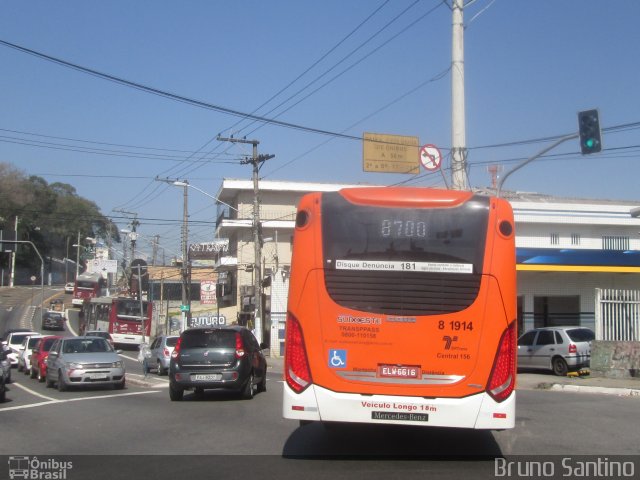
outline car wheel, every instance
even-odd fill
[[[565,360],[561,357],[555,357],[552,361],[552,365],[554,374],[558,376],[566,376],[568,372],[568,366]]]
[[[43,374],[43,373],[42,369],[39,369],[38,372],[38,377],[37,375],[38,380],[40,383],[45,382],[46,378],[46,374]]]
[[[23,372],[24,368],[23,367],[20,363],[18,363],[17,370],[19,372]]]
[[[58,391],[63,392],[68,390],[68,387],[64,379],[61,371],[59,371],[58,374],[58,378],[57,383]]]
[[[248,380],[247,381],[242,390],[241,393],[243,399],[248,400],[252,399],[254,395],[254,386],[253,388],[254,377],[253,373],[251,373]]]
[[[170,398],[173,401],[181,401],[183,398],[184,393],[184,389],[180,388],[176,388],[170,384],[169,388],[169,392]]]
[[[166,374],[166,371],[162,366],[161,362],[158,359],[157,365],[156,372],[158,376],[161,376]]]
[[[6,390],[3,384],[0,388],[0,403],[4,403],[6,400]]]
[[[267,384],[266,371],[261,381],[258,385],[257,388],[257,392],[266,392],[267,388]]]
[[[46,382],[46,388],[53,388],[55,382],[49,378],[48,374],[45,378]]]

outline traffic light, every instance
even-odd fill
[[[591,110],[583,111],[578,113],[579,133],[581,151],[582,155],[600,152],[602,148],[601,137],[601,132],[599,120],[599,114],[597,109],[593,109]]]

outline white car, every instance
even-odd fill
[[[20,352],[20,347],[25,338],[26,337],[40,334],[38,332],[30,331],[13,331],[7,335],[5,340],[6,344],[11,350],[8,356],[10,362],[12,367],[17,367],[18,363],[18,356]]]
[[[17,368],[19,372],[23,372],[28,375],[31,371],[31,357],[33,349],[42,335],[38,334],[25,337],[20,347],[18,357],[18,364]]]
[[[64,287],[64,292],[66,293],[70,293],[72,294],[74,290],[74,283],[72,282],[68,283],[66,283]]]

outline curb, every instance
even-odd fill
[[[126,374],[126,380],[127,384],[130,384],[136,386],[150,388],[167,388],[169,384],[169,381],[159,383],[155,382],[145,379],[142,375],[132,374]],[[137,378],[141,376],[143,378]]]
[[[627,396],[640,398],[640,389],[626,388],[614,388],[608,387],[586,386],[570,385],[560,384],[552,384],[549,388],[549,384],[542,384],[537,388],[544,388],[557,391],[605,394],[621,396]]]

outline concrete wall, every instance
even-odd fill
[[[600,341],[592,341],[591,362],[590,370],[593,375],[614,378],[619,378],[640,377],[640,342]]]

